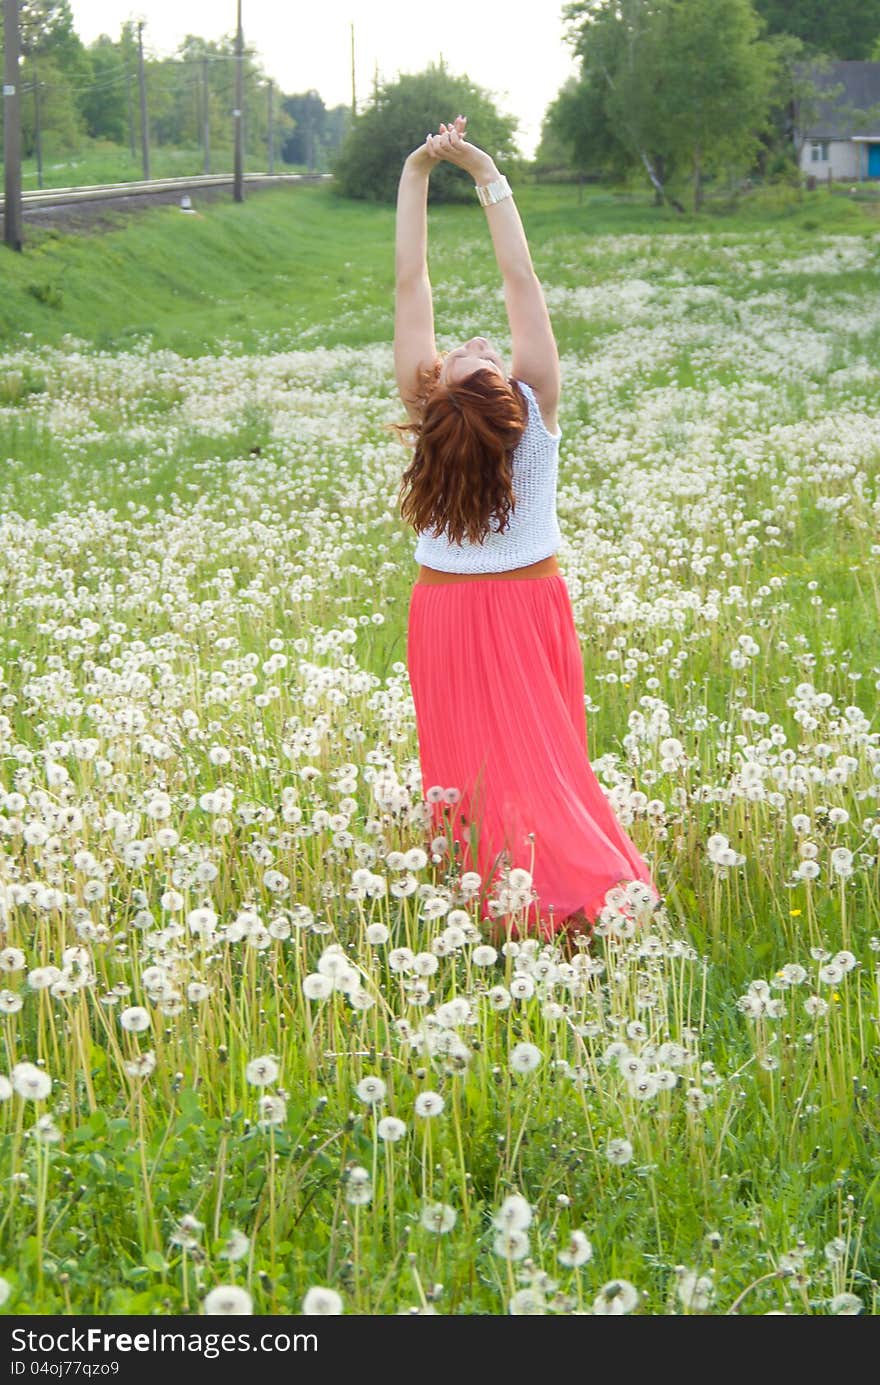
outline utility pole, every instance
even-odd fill
[[[149,135],[143,53],[142,31],[145,23],[139,20],[138,27],[139,75],[140,95],[143,179],[150,180],[150,173]]]
[[[356,91],[355,68],[355,33],[353,21],[350,25],[351,51],[351,109],[352,117],[356,118]]]
[[[237,17],[235,79],[235,107],[233,111],[234,123],[234,200],[239,203],[243,201],[243,150],[242,146],[243,84],[243,41],[241,0],[237,0]]]
[[[133,107],[132,86],[133,75],[126,64],[127,91],[128,103],[128,115],[129,133],[130,155],[133,163],[136,156],[134,113]]]
[[[274,172],[274,140],[273,117],[273,81],[270,79],[268,83],[268,171],[271,176]]]
[[[20,40],[18,0],[4,0],[4,84],[3,89],[4,111],[4,237],[6,245],[20,253],[22,248],[21,159],[20,62]]]
[[[203,53],[203,77],[204,111],[203,139],[204,149],[204,174],[210,174],[210,96],[208,70],[208,56]]]
[[[40,83],[35,63],[34,74],[35,134],[35,141],[38,178],[38,187],[43,188],[43,174],[41,132]]]

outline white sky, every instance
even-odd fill
[[[518,142],[524,154],[531,157],[538,142],[543,112],[574,68],[570,47],[563,42],[562,0],[479,0],[467,5],[432,4],[430,0],[312,0],[297,4],[283,0],[242,0],[243,29],[247,43],[256,47],[266,74],[287,94],[316,88],[328,106],[351,102],[350,24],[354,23],[356,88],[359,106],[368,99],[377,63],[380,80],[393,80],[399,72],[418,72],[442,54],[450,70],[491,91],[502,111],[519,119]],[[143,19],[145,49],[160,56],[170,56],[188,33],[213,40],[235,33],[237,0],[143,0],[139,8],[133,0],[71,0],[75,30],[86,45],[103,32],[116,40],[124,19]],[[437,122],[459,113],[438,111]],[[474,127],[472,136],[479,143],[479,131]]]

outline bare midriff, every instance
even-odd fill
[[[553,554],[539,562],[503,571],[484,573],[451,573],[420,565],[416,582],[423,585],[436,585],[453,582],[536,578],[560,574],[560,570],[557,555]]]

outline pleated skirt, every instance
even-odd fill
[[[521,866],[532,875],[533,899],[524,918],[528,929],[548,937],[579,911],[594,923],[604,906],[608,889],[639,880],[660,900],[648,866],[616,816],[589,763],[582,658],[568,589],[561,573],[543,577],[466,580],[439,584],[414,583],[408,611],[407,664],[414,703],[424,797],[430,803],[434,832],[451,838],[461,871],[476,871],[482,878],[481,915],[490,918],[489,898],[500,871]]]

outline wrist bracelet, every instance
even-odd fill
[[[475,185],[475,190],[480,204],[484,207],[497,203],[513,195],[507,179],[504,175],[500,175],[498,179],[485,185]]]

